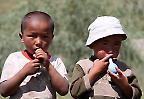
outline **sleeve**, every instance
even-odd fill
[[[80,97],[84,97],[84,94],[86,97],[86,94],[87,96],[86,91],[88,94],[91,89],[91,87],[88,77],[88,75],[84,73],[83,69],[77,64],[76,64],[73,70],[72,79],[72,83],[70,87],[70,92],[72,97],[76,98]]]
[[[132,99],[140,99],[141,95],[142,97],[142,92],[139,86],[138,81],[135,75],[133,74],[131,74],[128,78],[128,80],[131,86],[132,86],[133,94]]]
[[[56,69],[60,74],[60,75],[68,80],[67,76],[67,72],[64,64],[60,58],[57,58],[56,66],[55,64],[54,66]]]
[[[15,69],[16,68],[12,66],[14,66],[13,58],[14,59],[12,54],[10,54],[6,60],[3,67],[1,77],[0,82],[2,82],[10,78],[16,74]]]

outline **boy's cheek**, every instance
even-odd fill
[[[110,54],[106,52],[107,51],[101,50],[99,51],[94,52],[96,57],[100,59],[101,59],[107,56],[108,55]],[[113,58],[117,58],[119,54],[120,53],[110,53],[114,55],[112,55]]]
[[[95,52],[95,56],[100,59],[104,58],[105,57],[108,55],[104,50],[99,51]]]

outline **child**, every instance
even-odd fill
[[[67,73],[64,65],[61,59],[56,57],[51,56],[47,51],[47,50],[52,42],[52,40],[54,36],[53,32],[54,30],[54,24],[50,16],[47,14],[43,12],[38,11],[34,11],[27,14],[26,14],[22,20],[21,27],[21,32],[19,35],[21,39],[21,42],[25,45],[26,49],[22,51],[13,53],[8,56],[4,65],[1,77],[0,90],[1,95],[5,97],[10,96],[10,99],[56,99],[56,92],[57,92],[61,95],[66,95],[68,91],[68,83],[66,75]]]
[[[123,32],[122,27],[118,19],[114,17],[110,16],[101,16],[103,17],[98,17],[88,28],[89,32],[89,36],[87,40],[86,45],[94,51],[94,56],[93,56],[88,59],[84,59],[77,62],[74,68],[73,73],[72,80],[72,84],[70,90],[72,96],[77,99],[140,99],[140,98],[142,94],[140,88],[139,88],[137,80],[135,76],[130,69],[126,64],[116,59],[118,56],[121,44],[121,42],[127,38],[126,34],[127,33]],[[113,73],[113,72],[108,69],[110,65],[109,60],[111,60],[116,67],[114,68],[116,72]]]

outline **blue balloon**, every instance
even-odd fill
[[[112,58],[109,58],[109,63],[108,70],[116,74],[117,72],[115,68],[116,67],[118,66],[113,62]]]

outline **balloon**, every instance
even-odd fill
[[[116,74],[117,72],[115,68],[116,67],[118,66],[113,62],[112,58],[109,58],[109,63],[108,70]]]

